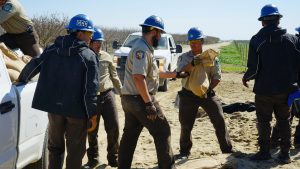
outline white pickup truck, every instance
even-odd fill
[[[175,71],[177,67],[177,62],[179,54],[180,53],[182,52],[182,46],[180,45],[176,45],[172,35],[168,34],[162,34],[161,38],[159,42],[158,46],[154,51],[154,58],[158,63],[159,67],[165,71]],[[113,49],[117,49],[114,53],[114,62],[116,63],[118,74],[123,84],[123,82],[125,69],[125,65],[127,57],[130,51],[132,46],[136,41],[139,38],[141,38],[142,34],[141,32],[137,32],[129,35],[124,42],[123,45],[119,45],[117,41],[113,41]],[[167,91],[168,89],[168,79],[160,79],[159,90],[162,91]]]
[[[47,130],[48,122],[47,113],[31,108],[31,105],[35,89],[37,82],[30,82],[27,84],[13,84],[10,79],[5,64],[1,50],[0,51],[0,169],[19,169],[24,168],[29,169],[46,169],[48,161],[47,140]]]

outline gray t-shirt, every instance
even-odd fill
[[[142,38],[141,38],[134,44],[130,52],[126,62],[125,68],[125,72],[124,85],[121,91],[123,95],[139,95],[139,93],[135,85],[134,80],[132,75],[138,74],[141,75],[145,76],[146,83],[148,90],[148,92],[155,94],[157,91],[159,83],[159,71],[157,66],[155,62],[154,63],[153,54],[154,50],[152,46],[151,46]]]

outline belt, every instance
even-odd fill
[[[142,96],[138,94],[138,95],[124,94],[121,95],[124,96],[136,96],[134,97],[138,96]],[[149,92],[149,95],[154,96],[152,95],[156,95],[151,92]]]
[[[200,98],[207,98],[207,94],[201,95],[203,96],[198,96],[196,95],[191,91],[183,87],[181,91],[183,93],[187,95],[188,96],[190,96]]]

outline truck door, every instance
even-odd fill
[[[9,78],[7,70],[3,58],[1,50],[0,52],[0,169],[10,169],[15,168],[16,161],[17,157],[17,152],[18,130],[18,106],[17,97],[15,89],[12,84]]]
[[[176,46],[174,41],[173,38],[168,38],[170,48],[171,52],[170,50],[171,54],[171,62],[170,62],[171,64],[170,71],[172,71],[176,69],[177,67],[177,56],[178,58],[176,51]]]

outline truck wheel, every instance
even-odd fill
[[[170,80],[166,79],[165,78],[163,85],[158,88],[158,90],[164,92],[168,90],[168,81]]]
[[[31,164],[24,168],[25,169],[48,169],[48,159],[49,155],[48,148],[48,128],[45,133],[44,141],[43,146],[43,151],[41,159],[36,162]]]

